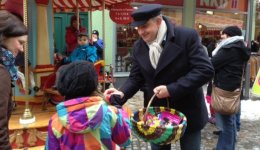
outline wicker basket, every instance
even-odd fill
[[[135,134],[140,138],[147,142],[151,142],[155,144],[165,145],[166,144],[174,143],[179,140],[184,133],[187,125],[187,120],[184,114],[174,109],[172,109],[164,107],[150,107],[150,106],[155,96],[154,94],[147,107],[148,109],[143,108],[131,115],[131,127]]]

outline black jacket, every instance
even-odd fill
[[[125,99],[131,98],[141,87],[144,92],[144,105],[146,106],[153,94],[153,89],[157,86],[162,85],[166,85],[170,95],[168,99],[170,102],[170,107],[182,112],[187,116],[187,132],[201,130],[205,125],[207,123],[208,115],[204,99],[203,91],[201,87],[213,77],[214,71],[212,65],[201,44],[197,33],[194,29],[190,29],[181,27],[175,27],[168,19],[164,17],[167,27],[167,38],[156,69],[153,68],[150,62],[149,55],[149,49],[145,42],[141,39],[135,42],[133,49],[133,65],[131,69],[129,77],[125,84],[121,87],[121,91],[125,94]],[[151,106],[167,106],[167,100],[161,100],[155,99]]]
[[[226,45],[219,49],[219,50],[215,56],[213,56],[211,60],[215,70],[214,84],[218,87],[225,90],[232,91],[240,87],[241,83],[242,73],[246,63],[250,57],[250,49],[246,48],[243,42],[244,41],[238,41],[233,43]]]

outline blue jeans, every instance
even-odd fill
[[[231,115],[224,115],[217,113],[216,114],[216,124],[219,130],[221,131],[219,136],[218,138],[217,147],[216,145],[216,150],[235,150],[236,134],[236,119],[235,114]]]
[[[240,119],[241,113],[241,103],[240,101],[240,106],[239,110],[236,114],[235,116],[236,120],[236,130],[239,131],[240,131],[240,127],[241,123]]]
[[[201,131],[195,131],[197,132],[188,133],[184,134],[182,138],[181,137],[180,142],[181,150],[200,150],[201,142]],[[170,144],[166,145],[159,145],[151,143],[151,149],[154,150],[171,150],[171,146]]]

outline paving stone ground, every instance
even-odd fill
[[[241,129],[239,133],[238,134],[238,139],[236,146],[236,150],[260,150],[260,120],[250,120],[246,118],[241,118]],[[212,150],[216,145],[218,136],[211,133],[216,130],[215,126],[209,123],[208,123],[204,129],[202,131],[202,140],[201,149],[204,150]],[[128,100],[127,104],[132,110],[134,112],[141,108],[143,108],[143,94],[142,92],[138,92],[131,100]],[[127,147],[127,150],[146,150],[150,149],[150,145],[140,140],[136,137],[134,135],[133,141],[131,146]],[[178,141],[176,144],[172,144],[172,149],[176,150],[180,150],[180,147]]]

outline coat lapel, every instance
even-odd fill
[[[176,44],[175,45],[174,38],[175,40],[174,28],[173,26],[168,19],[164,17],[165,23],[166,21],[167,29],[167,39],[162,52],[160,56],[158,64],[156,69],[155,76],[162,70],[178,56],[182,50],[183,49]]]
[[[177,58],[181,51],[181,48],[177,45],[171,42],[168,43],[166,43],[165,47],[162,52],[160,57],[159,60],[156,70],[155,76],[162,70],[170,63],[175,59]]]
[[[139,40],[141,40],[140,43],[140,47],[138,47],[136,57],[138,57],[137,60],[140,60],[140,63],[139,63],[145,71],[150,73],[154,73],[155,69],[152,67],[149,56],[149,49],[148,47],[142,39]]]

